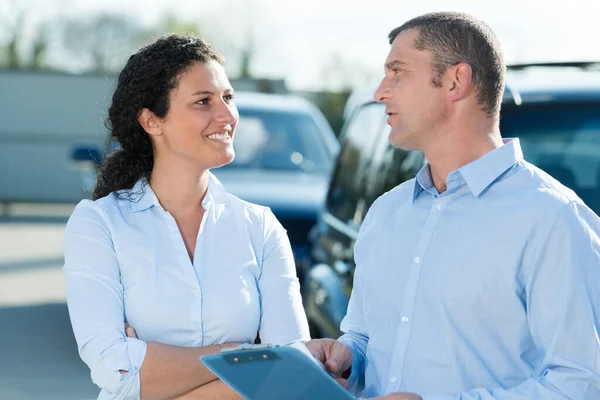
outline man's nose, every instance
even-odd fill
[[[388,83],[386,78],[383,78],[379,86],[375,92],[374,95],[375,102],[376,101],[380,103],[385,103],[389,100],[391,91],[389,83]]]

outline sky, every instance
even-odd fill
[[[487,22],[500,38],[507,63],[541,61],[600,60],[600,0],[505,0],[501,1],[481,0],[421,0],[417,1],[383,0],[118,0],[0,0],[4,2],[16,1],[33,6],[39,21],[55,14],[90,15],[104,11],[119,12],[149,27],[170,11],[187,22],[197,22],[200,28],[224,54],[233,72],[236,67],[236,46],[242,45],[250,34],[254,39],[255,55],[252,65],[253,74],[261,77],[284,78],[289,87],[295,90],[319,90],[325,88],[337,88],[348,82],[354,87],[375,82],[383,75],[382,65],[389,49],[387,38],[389,31],[413,17],[431,11],[458,11],[467,12]]]

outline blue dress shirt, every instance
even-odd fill
[[[368,212],[355,245],[356,266],[353,291],[346,316],[341,326],[346,334],[339,339],[352,349],[354,357],[351,384],[368,397],[395,392],[414,392],[429,400],[501,400],[542,399],[600,400],[600,219],[573,192],[539,169],[525,161],[517,138],[449,174],[446,192],[439,194],[432,181],[428,164],[413,178],[380,197]]]
[[[201,226],[192,263],[174,218],[162,208],[146,180],[142,179],[131,189],[113,193],[96,201],[84,200],[78,205],[68,222],[65,234],[65,272],[68,308],[81,357],[90,368],[93,381],[101,388],[100,399],[138,399],[140,395],[139,372],[145,357],[147,340],[173,345],[193,347],[235,342],[253,343],[258,332],[263,343],[284,344],[310,339],[307,321],[304,313],[291,247],[285,230],[268,208],[247,203],[228,193],[211,173],[207,194],[202,204],[206,211]],[[124,330],[125,321],[135,328],[139,339],[126,338]],[[122,375],[119,370],[129,371]]]

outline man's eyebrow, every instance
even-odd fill
[[[396,68],[394,67],[402,66],[406,65],[406,63],[402,61],[398,60],[393,60],[395,61],[391,61],[386,64],[385,65],[385,69],[386,69],[390,70]]]

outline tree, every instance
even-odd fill
[[[136,23],[122,15],[111,13],[102,13],[82,18],[72,18],[64,19],[62,23],[62,44],[64,48],[74,59],[79,60],[85,70],[98,73],[115,72],[121,69],[129,55],[137,50],[144,35],[144,30]]]
[[[338,52],[333,52],[330,56],[328,62],[324,64],[322,71],[323,80],[326,84],[326,89],[315,96],[314,101],[325,115],[336,134],[339,135],[343,124],[343,113],[346,102],[351,92],[354,87],[363,87],[369,83],[373,74],[370,74],[364,64],[359,61],[355,61],[343,56]]]
[[[40,69],[45,67],[46,53],[48,47],[50,34],[49,25],[45,21],[40,21],[32,11],[33,2],[25,0],[17,2],[8,2],[0,3],[0,54],[4,57],[0,57],[0,65],[13,69]],[[33,35],[33,39],[26,37],[25,32],[29,32]]]
[[[239,12],[246,10],[245,14],[250,22],[245,25],[241,34],[241,38],[234,38],[231,33],[228,24],[235,24],[235,19],[221,22],[219,18],[213,18],[209,15],[198,21],[191,22],[183,19],[179,16],[172,12],[166,15],[162,21],[153,32],[153,36],[157,36],[170,33],[191,34],[201,37],[206,40],[228,56],[227,58],[236,60],[239,66],[238,77],[246,79],[250,79],[253,77],[251,69],[256,49],[254,45],[255,40],[253,26],[252,13],[247,10],[253,9],[249,6],[248,9],[236,10]],[[230,5],[236,9],[239,9],[239,5]]]
[[[30,68],[38,70],[45,67],[45,58],[48,47],[48,41],[49,33],[47,27],[43,25],[37,28],[36,34],[33,40],[32,48],[31,53],[31,59],[29,63]]]
[[[160,34],[167,33],[188,34],[192,34],[200,36],[200,31],[197,22],[191,22],[180,19],[175,13],[171,12],[166,15],[163,21],[160,25],[163,32],[160,32]]]
[[[8,41],[4,47],[5,58],[4,63],[8,68],[13,69],[19,68],[23,65],[19,52],[19,48],[22,36],[22,29],[25,18],[25,14],[23,11],[19,11],[14,20],[4,21],[5,33],[8,37]]]
[[[239,77],[243,79],[250,79],[252,75],[251,72],[251,67],[253,56],[255,53],[253,44],[251,36],[249,37],[248,44],[246,47],[240,49],[240,58],[241,56],[240,65],[240,70]]]

